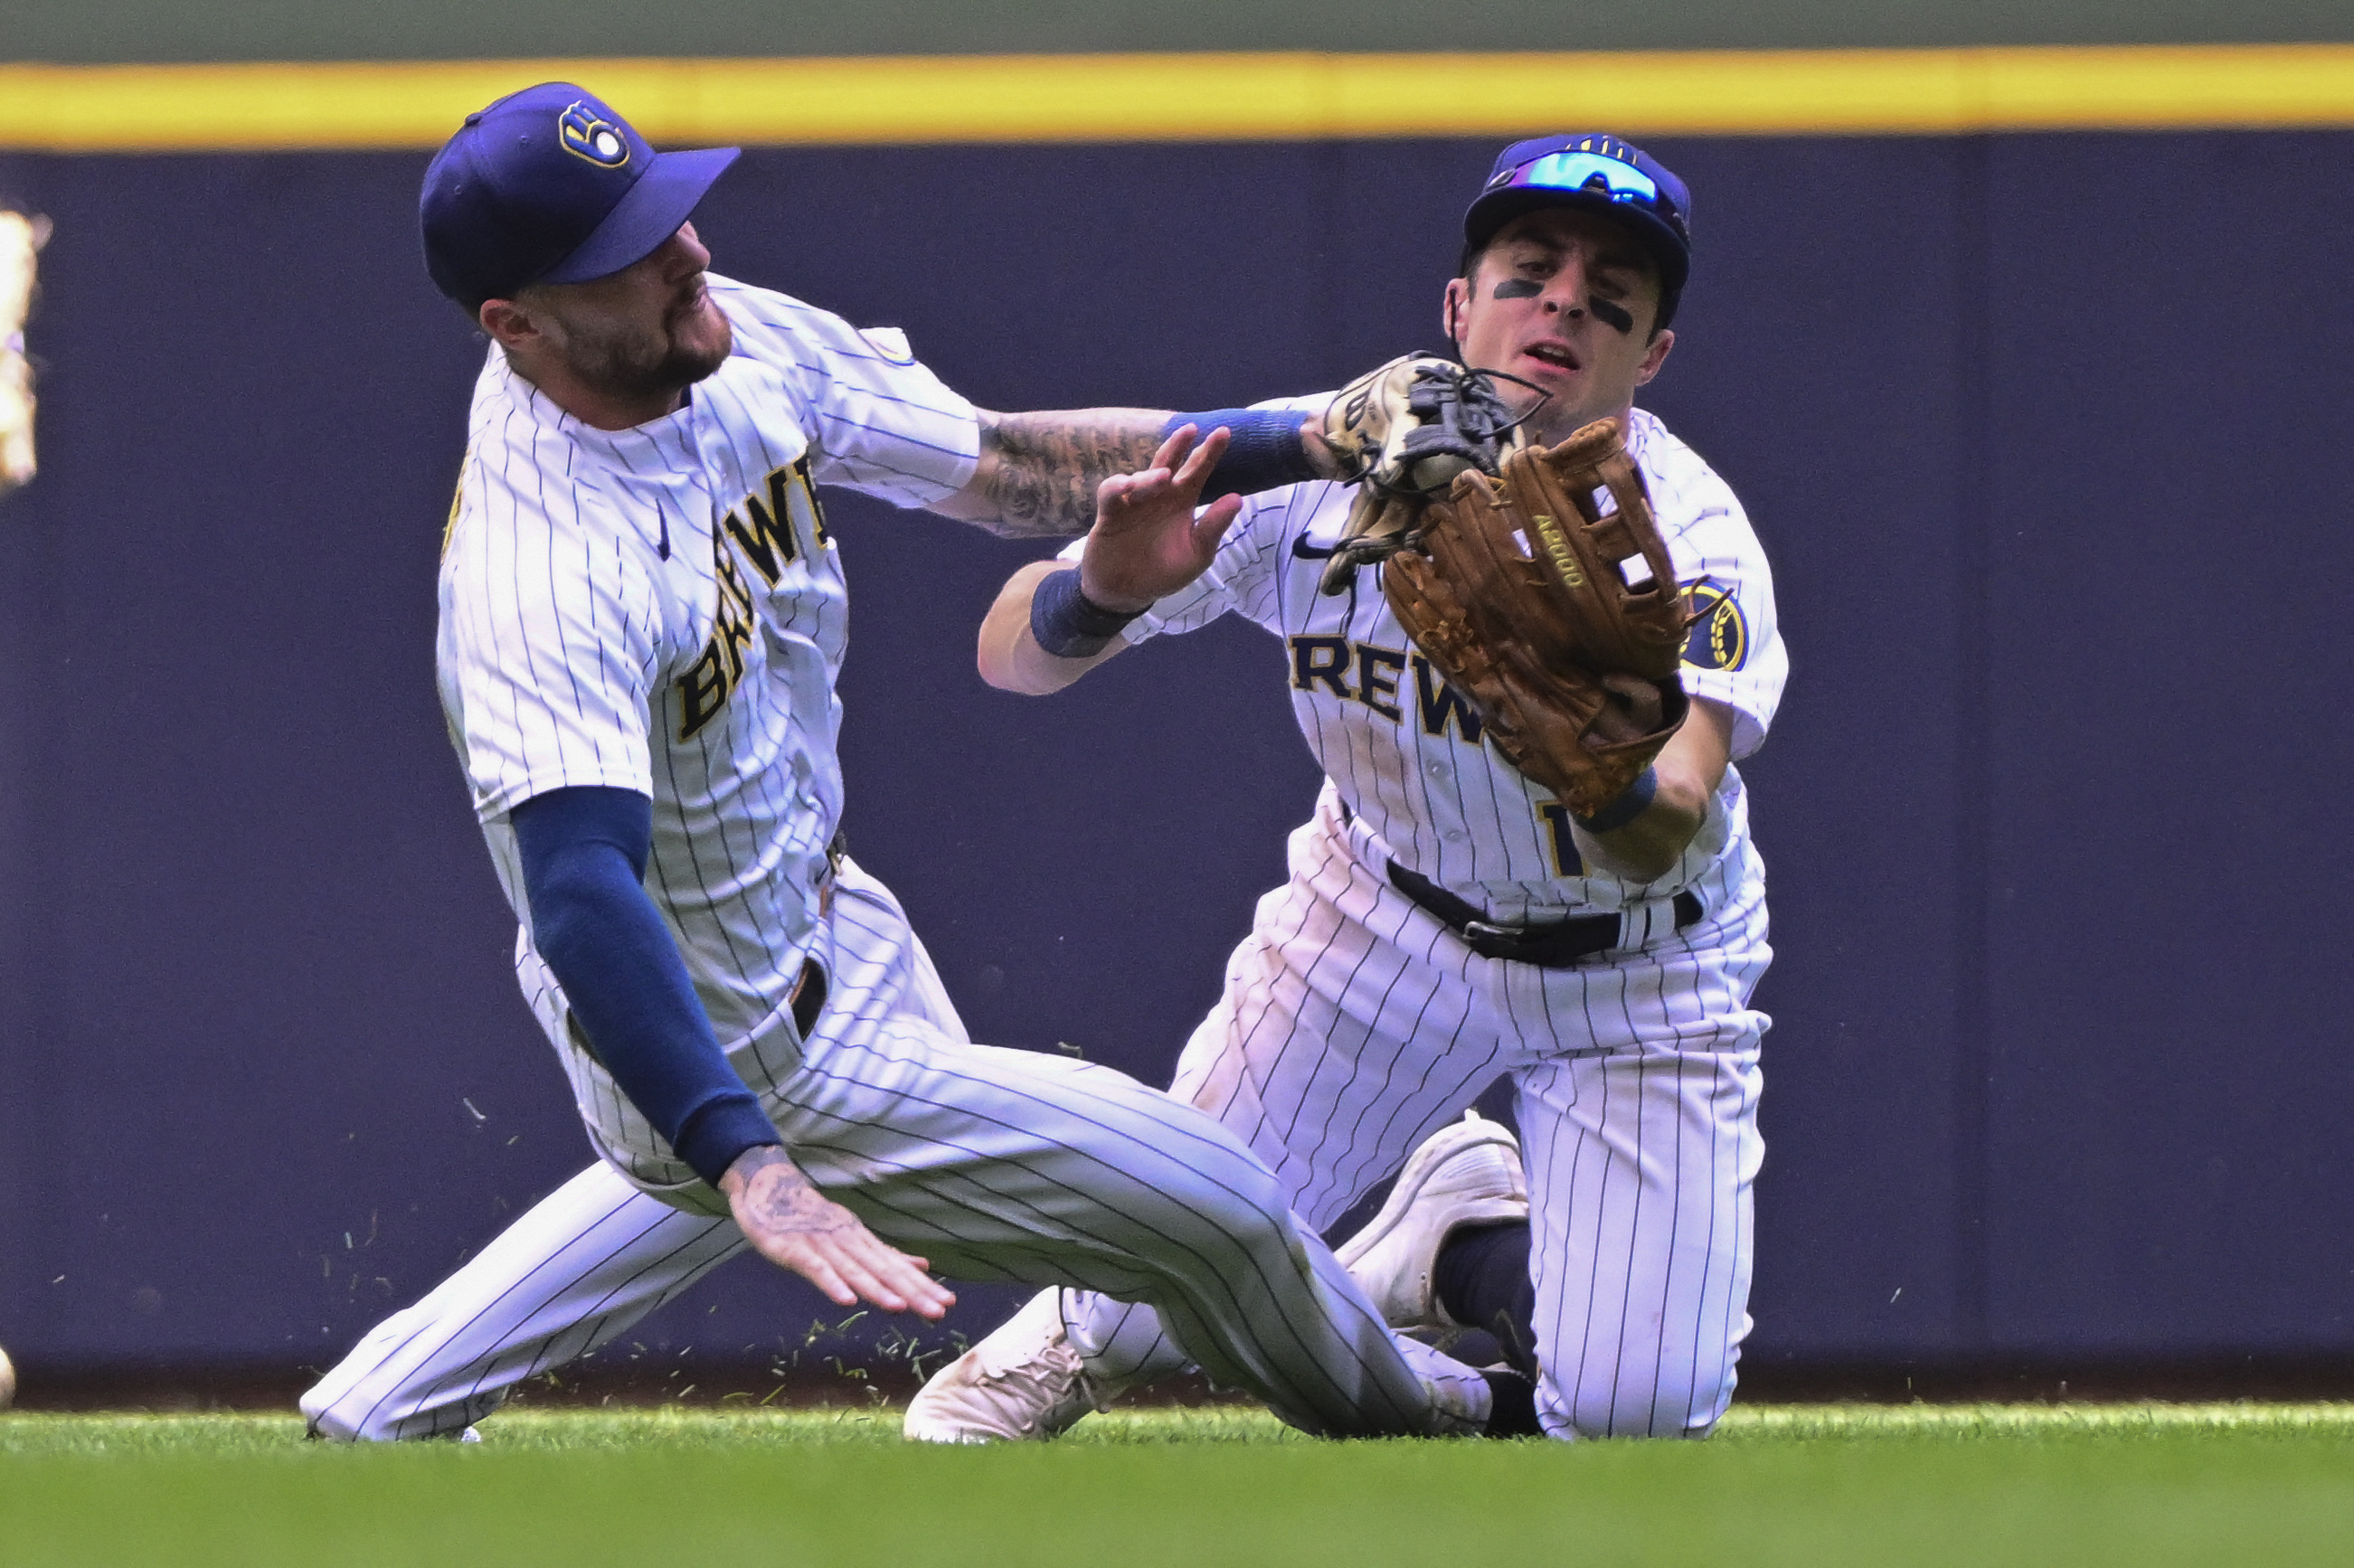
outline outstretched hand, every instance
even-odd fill
[[[1214,558],[1222,536],[1242,510],[1240,496],[1225,496],[1195,514],[1202,487],[1228,444],[1229,431],[1219,427],[1196,442],[1196,428],[1189,423],[1171,434],[1156,452],[1151,469],[1106,479],[1097,491],[1097,521],[1087,535],[1081,563],[1081,589],[1088,600],[1116,613],[1140,610],[1197,578]]]
[[[862,1300],[891,1312],[909,1311],[938,1321],[956,1299],[950,1291],[927,1273],[927,1260],[900,1253],[875,1234],[851,1211],[823,1196],[779,1146],[768,1145],[746,1150],[722,1177],[721,1185],[737,1222],[754,1248],[771,1261],[807,1278],[838,1306],[855,1306]]]

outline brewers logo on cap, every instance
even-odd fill
[[[567,151],[601,166],[617,169],[627,163],[631,153],[627,141],[618,127],[582,101],[575,101],[559,116],[559,139]]]

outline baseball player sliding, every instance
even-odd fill
[[[1107,1069],[968,1042],[896,899],[832,848],[842,804],[835,685],[845,642],[845,581],[813,486],[829,482],[1017,533],[1070,533],[1095,514],[1143,548],[1193,535],[1203,484],[1257,489],[1310,468],[1318,444],[1297,431],[1260,449],[1151,413],[982,416],[915,362],[896,334],[865,334],[795,300],[713,276],[688,216],[736,152],[655,153],[616,112],[578,87],[551,82],[471,114],[428,169],[420,209],[429,271],[495,344],[475,387],[467,457],[444,547],[438,666],[443,705],[498,874],[520,924],[516,965],[526,996],[564,1064],[605,1174],[577,1181],[483,1255],[493,1267],[389,1324],[304,1399],[315,1431],[339,1436],[459,1429],[526,1365],[472,1366],[472,1335],[569,1351],[627,1322],[642,1304],[746,1244],[834,1299],[938,1319],[953,1299],[932,1274],[1056,1285],[1150,1303],[1183,1356],[1316,1434],[1430,1435],[1523,1425],[1509,1379],[1479,1373],[1393,1331],[1320,1241],[1300,1233],[1275,1179],[1213,1118]],[[634,1280],[590,1253],[635,1232]],[[521,1272],[528,1290],[480,1304]],[[417,1393],[417,1355],[440,1381]]]
[[[1395,1326],[1441,1333],[1486,1327],[1539,1383],[1539,1417],[1551,1436],[1706,1435],[1730,1402],[1749,1287],[1762,1015],[1748,1001],[1769,959],[1762,879],[1736,759],[1762,742],[1787,676],[1766,560],[1733,493],[1633,397],[1666,361],[1689,260],[1689,192],[1657,160],[1609,136],[1574,134],[1508,147],[1467,212],[1462,265],[1443,293],[1442,330],[1533,450],[1613,418],[1640,477],[1618,499],[1649,505],[1693,623],[1669,621],[1663,680],[1605,675],[1591,730],[1568,753],[1624,749],[1625,772],[1578,805],[1579,778],[1539,783],[1542,715],[1476,684],[1514,661],[1442,624],[1418,645],[1400,627],[1400,575],[1416,557],[1371,567],[1363,536],[1405,524],[1378,494],[1320,480],[1252,497],[1218,546],[1137,567],[1108,517],[1060,560],[1025,567],[1007,583],[981,631],[980,667],[992,684],[1039,694],[1063,688],[1129,644],[1237,613],[1276,635],[1299,726],[1327,775],[1313,818],[1290,836],[1288,881],[1259,901],[1253,931],[1229,959],[1223,998],[1185,1047],[1172,1092],[1216,1117],[1267,1162],[1308,1224],[1329,1226],[1381,1175],[1405,1166],[1382,1213],[1340,1252]],[[1049,1291],[932,1380],[908,1411],[908,1436],[945,1441],[1050,1436],[1108,1400],[1183,1364],[1151,1311],[1095,1294]],[[1606,533],[1613,505],[1578,498],[1589,477],[1514,524],[1527,577],[1621,575],[1620,598],[1641,598],[1657,574],[1628,546],[1579,573],[1555,526],[1587,510]],[[1511,1075],[1526,1163],[1501,1126],[1448,1119],[1500,1073]],[[1535,451],[1504,464],[1501,484],[1458,481],[1453,503],[1527,490]],[[1329,397],[1238,415],[1237,424],[1320,417]]]

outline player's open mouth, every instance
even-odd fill
[[[1551,342],[1542,342],[1525,347],[1522,352],[1524,355],[1553,367],[1573,371],[1582,368],[1580,362],[1575,354],[1564,345]]]

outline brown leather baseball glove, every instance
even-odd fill
[[[1522,773],[1553,789],[1577,817],[1592,817],[1626,792],[1681,726],[1690,707],[1678,675],[1688,621],[1676,576],[1617,419],[1585,426],[1556,447],[1522,449],[1504,458],[1499,481],[1471,470],[1456,480],[1448,497],[1426,509],[1416,545],[1391,556],[1384,567],[1386,597],[1409,636],[1482,716],[1486,735]],[[1646,685],[1657,694],[1659,717],[1651,723]]]

